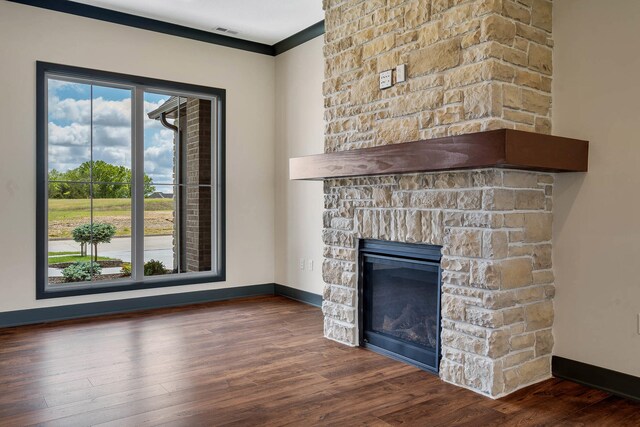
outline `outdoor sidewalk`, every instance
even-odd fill
[[[145,237],[144,242],[145,247],[144,254],[145,261],[152,259],[160,261],[170,269],[173,264],[173,238],[170,234],[163,236],[151,236]],[[106,257],[120,259],[125,262],[131,262],[131,237],[119,237],[112,239],[110,243],[98,244],[98,255]],[[80,251],[80,244],[72,240],[53,240],[48,242],[48,252],[55,252]],[[61,276],[61,271],[58,269],[49,269],[49,277]]]

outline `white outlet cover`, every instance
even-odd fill
[[[392,86],[392,70],[388,70],[380,73],[380,77],[379,84],[380,89],[384,89],[389,88]]]

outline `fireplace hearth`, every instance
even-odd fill
[[[440,269],[441,247],[421,244],[412,244],[375,240],[361,240],[359,247],[359,274],[360,307],[359,325],[361,345],[394,358],[404,361],[437,374],[440,356]]]

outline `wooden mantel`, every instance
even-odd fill
[[[502,129],[433,139],[300,157],[290,159],[290,180],[319,180],[330,178],[365,176],[482,168],[505,168],[538,171],[557,172],[586,172],[588,164],[588,141],[513,130]]]

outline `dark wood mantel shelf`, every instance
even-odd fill
[[[330,178],[365,176],[482,168],[505,168],[538,171],[557,172],[586,172],[588,164],[588,141],[513,130],[502,129],[433,139],[300,157],[290,159],[290,180],[320,180]]]

